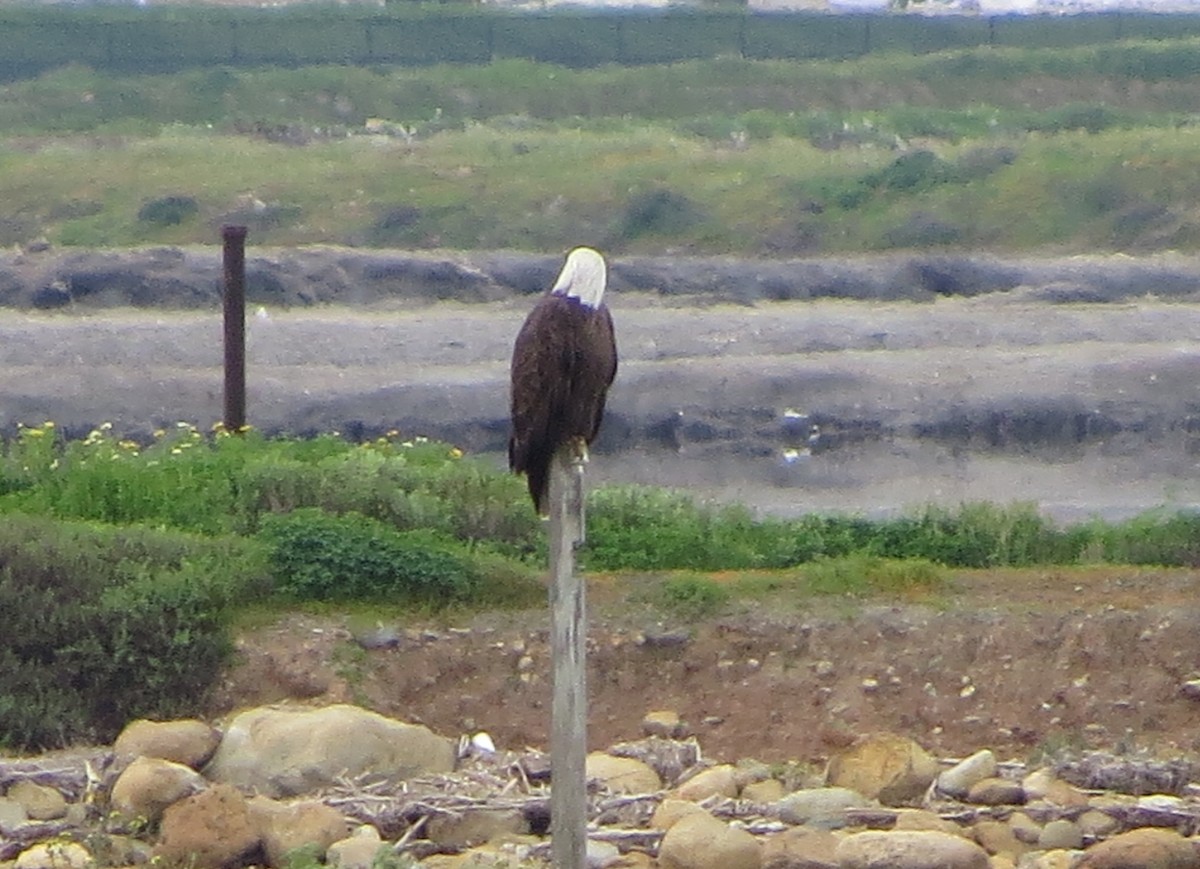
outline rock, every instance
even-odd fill
[[[15,783],[9,787],[6,795],[8,799],[16,801],[23,809],[29,820],[40,821],[54,820],[64,817],[67,811],[67,802],[61,793],[55,788],[27,780],[23,780]]]
[[[159,758],[198,769],[211,759],[221,740],[220,732],[203,721],[188,719],[161,722],[141,719],[130,723],[121,731],[113,745],[114,753],[125,756]]]
[[[962,837],[933,831],[906,831],[896,832],[868,831],[847,836],[839,843],[835,851],[840,869],[989,869],[988,855],[980,846]]]
[[[1103,811],[1095,809],[1084,812],[1078,817],[1076,821],[1081,833],[1086,837],[1093,839],[1102,839],[1113,835],[1119,831],[1121,825],[1114,817]]]
[[[1043,768],[1030,773],[1021,780],[1027,801],[1042,800],[1061,806],[1070,807],[1082,807],[1088,804],[1087,796],[1070,784],[1055,776],[1051,770]]]
[[[869,807],[874,803],[853,790],[839,787],[829,787],[797,790],[786,796],[775,805],[780,820],[790,824],[807,824],[828,829],[836,829],[846,826],[845,813],[847,809]]]
[[[938,775],[936,782],[938,791],[954,798],[961,799],[966,796],[972,786],[978,782],[996,776],[997,766],[994,754],[988,749],[984,749],[971,755]]]
[[[679,820],[667,831],[661,843],[658,859],[660,869],[761,869],[760,845],[754,837],[743,830],[734,828],[705,812],[689,815]]]
[[[15,862],[15,869],[88,869],[94,865],[94,860],[90,852],[81,844],[68,841],[41,842],[21,852]]]
[[[977,782],[971,786],[965,798],[966,802],[978,805],[1020,805],[1025,803],[1025,794],[1022,786],[1019,782],[1001,778],[991,777]]]
[[[689,801],[671,798],[666,798],[661,801],[651,817],[649,824],[651,829],[666,831],[682,818],[693,814],[704,813],[704,809]]]
[[[388,847],[382,840],[377,829],[371,825],[361,825],[348,837],[332,844],[328,850],[326,860],[327,864],[335,869],[371,869],[382,849]]]
[[[198,869],[228,869],[245,865],[252,860],[260,845],[260,835],[245,797],[231,785],[217,784],[206,790],[170,805],[163,813],[159,841],[154,850],[154,858],[166,863],[184,865]]]
[[[1190,841],[1172,830],[1153,828],[1142,828],[1126,832],[1088,848],[1075,869],[1199,869],[1200,857]]]
[[[19,826],[26,823],[29,819],[24,807],[18,801],[5,797],[0,797],[0,835],[10,835]]]
[[[349,835],[349,824],[341,813],[332,807],[314,800],[285,804],[265,797],[255,796],[249,802],[251,813],[259,833],[267,865],[279,869],[288,865],[288,854],[300,848],[312,848],[319,858],[323,858],[330,846]]]
[[[1057,819],[1050,821],[1044,825],[1038,839],[1037,847],[1042,850],[1074,850],[1082,848],[1083,844],[1082,834],[1077,825],[1068,819]]]
[[[894,830],[926,831],[937,831],[956,835],[969,836],[968,831],[954,822],[942,818],[933,812],[915,809],[902,809],[897,814],[896,821],[893,827]]]
[[[662,782],[654,769],[642,761],[632,758],[612,756],[604,752],[593,752],[588,755],[585,762],[585,770],[587,778],[600,780],[607,789],[615,793],[634,794],[649,793],[661,790]]]
[[[1029,851],[1029,845],[1019,840],[1009,825],[999,821],[983,819],[975,822],[972,831],[975,841],[991,855],[1007,855],[1015,858]]]
[[[441,815],[431,820],[425,828],[425,837],[445,850],[460,850],[480,845],[505,835],[524,835],[530,832],[529,824],[520,809],[478,808],[466,810],[456,815]]]
[[[586,850],[585,857],[588,869],[608,869],[619,864],[621,857],[619,848],[613,843],[589,839],[586,843]]]
[[[1034,820],[1028,815],[1022,812],[1015,812],[1009,817],[1008,824],[1019,841],[1028,844],[1036,844],[1041,834],[1041,825]]]
[[[882,732],[859,739],[850,748],[831,759],[827,775],[827,784],[851,789],[865,797],[879,800],[883,805],[896,806],[911,802],[922,797],[938,773],[937,762],[915,742],[905,737]]]
[[[825,830],[796,827],[777,834],[767,836],[763,842],[761,852],[763,869],[837,869],[838,864],[835,855],[838,839],[834,833]]]
[[[189,766],[163,759],[146,757],[138,757],[122,772],[113,785],[110,796],[110,807],[129,821],[141,819],[152,824],[157,823],[167,807],[206,788],[208,783],[202,776]]]
[[[341,778],[369,772],[374,776],[399,781],[424,773],[445,773],[454,770],[456,744],[420,725],[407,724],[358,707],[339,704],[316,709],[255,708],[234,717],[205,773],[210,779],[275,798],[300,795],[332,784]]]
[[[743,787],[740,795],[742,799],[756,803],[773,803],[783,798],[786,793],[783,783],[773,777],[762,781],[750,782]]]
[[[1052,782],[1058,780],[1051,769],[1042,767],[1025,775],[1022,779],[1022,786],[1026,793],[1027,799],[1031,801],[1044,799]]]
[[[736,782],[734,765],[722,764],[702,771],[685,782],[676,789],[676,795],[681,799],[698,802],[713,796],[736,798],[739,790]]]
[[[1018,869],[1076,869],[1079,858],[1079,851],[1055,850],[1054,851],[1038,852],[1029,853],[1023,856],[1018,865]]]
[[[675,739],[684,736],[686,732],[686,728],[677,712],[666,710],[648,712],[642,720],[642,731],[645,736],[653,736],[670,739]]]

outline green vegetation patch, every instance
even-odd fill
[[[262,551],[250,541],[227,538],[215,539],[135,527],[106,527],[10,513],[0,525],[0,611],[5,612],[4,643],[0,645],[0,745],[13,751],[59,747],[81,740],[109,742],[131,718],[166,718],[195,712],[229,655],[228,611],[231,604],[267,582]]]

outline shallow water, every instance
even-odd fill
[[[1036,452],[988,452],[907,439],[895,440],[799,456],[790,462],[781,455],[761,458],[655,450],[637,450],[595,455],[589,469],[589,486],[628,483],[685,488],[698,499],[746,505],[763,516],[792,517],[814,512],[838,512],[880,518],[903,514],[930,504],[952,507],[966,502],[1034,503],[1042,514],[1062,523],[1076,523],[1095,517],[1116,522],[1155,508],[1200,509],[1200,455],[1187,453],[1178,443],[1130,453],[1101,445],[1071,451],[1046,449]]]

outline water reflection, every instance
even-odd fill
[[[950,506],[979,501],[1007,504],[1019,501],[1035,503],[1044,515],[1068,524],[1097,517],[1115,522],[1154,508],[1200,509],[1200,456],[1189,452],[1182,443],[1132,451],[1109,443],[1082,448],[1001,453],[980,451],[924,440],[898,438],[800,454],[790,460],[783,453],[761,458],[738,456],[715,449],[697,452],[641,449],[596,455],[589,469],[590,485],[629,483],[684,488],[700,499],[748,505],[761,515],[788,517],[814,512],[845,512],[876,518],[898,515],[927,504]]]

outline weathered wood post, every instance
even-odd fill
[[[587,629],[585,584],[575,570],[575,549],[584,542],[584,478],[585,456],[568,444],[559,449],[551,465],[549,484],[549,553],[551,576],[550,590],[553,685],[551,749],[551,818],[552,858],[555,869],[583,869],[586,865],[587,821],[587,799],[585,765],[587,745],[586,647]]]
[[[224,276],[223,297],[224,325],[224,425],[227,431],[234,433],[243,431],[246,423],[245,354],[245,255],[244,248],[247,231],[245,226],[227,226],[222,227]]]

